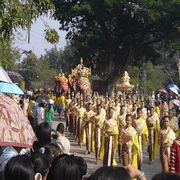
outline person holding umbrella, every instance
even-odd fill
[[[53,107],[54,101],[51,99],[49,99],[48,106],[46,107],[45,114],[45,122],[49,123],[52,128],[52,121],[54,118],[54,111]]]

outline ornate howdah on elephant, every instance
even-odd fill
[[[83,100],[86,96],[86,94],[88,94],[90,92],[91,88],[91,84],[88,77],[89,77],[90,74],[91,76],[91,68],[88,68],[83,65],[83,60],[81,57],[80,62],[81,63],[77,65],[76,68],[75,68],[71,70],[71,74],[69,74],[68,78],[70,86],[72,86],[75,93],[80,92],[83,96]]]

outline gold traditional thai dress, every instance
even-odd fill
[[[71,102],[69,105],[68,113],[69,115],[69,132],[72,133],[73,133],[74,123],[73,121],[74,117],[73,119],[73,114],[74,104]]]
[[[74,104],[73,111],[73,119],[74,129],[73,127],[74,130],[73,132],[74,138],[76,141],[78,137],[78,111],[79,105],[78,104]]]
[[[126,117],[126,113],[124,113],[124,114],[119,116],[118,121],[118,126],[121,127],[127,126],[126,125],[126,120],[125,122]]]
[[[148,135],[149,139],[149,142],[148,151],[151,157],[152,154],[152,156],[149,160],[151,161],[156,159],[156,155],[158,148],[158,137],[159,131],[160,129],[159,118],[158,114],[154,112],[153,115],[148,116],[146,121],[148,129],[149,137]]]
[[[104,109],[107,111],[109,107],[109,100],[108,102],[104,104]]]
[[[160,152],[160,159],[163,173],[164,172],[168,172],[169,170],[170,154],[170,148],[173,143],[173,141],[174,141],[176,137],[174,131],[169,127],[166,129],[162,129],[159,134],[159,138]]]
[[[114,107],[114,117],[117,121],[118,119],[118,118],[120,111],[120,104],[118,104],[118,105]]]
[[[132,104],[128,104],[127,107],[127,114],[130,114],[132,110]]]
[[[78,128],[77,126],[78,129],[77,130],[78,134],[77,132],[78,136],[77,134],[79,142],[80,143],[85,142],[82,140],[86,138],[83,138],[85,134],[84,129],[85,128],[82,128],[83,119],[85,115],[86,109],[84,107],[80,107],[80,109],[79,107],[77,111],[78,115]]]
[[[141,164],[143,160],[143,156],[142,152],[147,141],[148,135],[148,131],[147,127],[146,122],[142,117],[139,118],[134,120],[134,127],[138,134],[138,139],[140,148],[139,155],[139,163]]]
[[[103,127],[105,118],[104,114],[100,113],[100,114],[95,116],[94,119],[95,124],[94,133],[95,149],[95,154],[96,160],[99,156],[101,144],[101,131]]]
[[[123,128],[124,130],[121,136],[122,146],[122,152],[123,166],[128,166],[126,165],[131,164],[134,165],[137,169],[138,167],[137,157],[138,155],[139,149],[139,145],[137,132],[131,125],[130,127],[124,128]],[[128,138],[131,137],[130,139]]]
[[[115,162],[114,156],[116,152],[118,139],[118,130],[117,121],[115,119],[111,118],[112,119],[107,120],[104,127],[104,131],[107,135],[107,137],[105,136],[103,136],[101,152],[101,157],[103,154],[103,166],[110,166],[117,165],[116,160]],[[104,154],[103,152],[104,149]]]
[[[145,121],[147,118],[147,108],[142,108],[142,117]]]
[[[106,117],[106,111],[103,107],[101,110],[101,114]]]
[[[177,138],[179,134],[178,130],[179,130],[178,122],[178,118],[174,116],[175,117],[171,118],[169,122],[170,122],[170,127],[175,133]]]
[[[66,109],[66,130],[68,126],[69,129],[70,121],[70,115],[69,117],[70,110],[69,112],[70,108],[70,104],[72,100],[69,98],[70,99],[66,99],[66,107],[65,105]]]
[[[137,116],[137,110],[133,111],[131,111],[132,118],[135,119]]]
[[[123,127],[127,126],[126,125],[126,119],[125,121],[126,117],[126,113],[123,114],[118,117],[118,126],[119,132],[121,132]],[[119,159],[121,162],[122,152],[122,143],[120,143],[120,138],[121,138],[119,135],[118,140],[119,138],[118,143],[118,151]],[[120,133],[119,134],[120,136]]]
[[[87,149],[90,153],[92,150],[92,136],[93,132],[92,121],[91,121],[93,116],[95,115],[95,112],[92,110],[88,111],[86,111],[83,119],[84,123],[83,121],[83,126],[82,130],[83,129],[85,128],[86,136],[86,151]]]

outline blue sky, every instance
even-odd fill
[[[44,31],[46,28],[44,24],[45,22],[51,28],[55,28],[58,33],[60,37],[60,40],[58,44],[55,45],[58,47],[59,48],[63,48],[66,44],[65,35],[66,37],[66,32],[62,31],[59,30],[59,22],[54,20],[52,20],[47,17],[40,17],[42,18],[38,18],[36,22],[32,25],[30,35],[30,43],[28,43],[27,36],[27,30],[18,29],[17,33],[16,31],[15,34],[15,41],[13,46],[17,47],[21,50],[25,50],[27,51],[32,50],[34,54],[38,57],[39,57],[44,54],[45,54],[45,49],[51,49],[54,45],[53,45],[49,43],[45,40]]]

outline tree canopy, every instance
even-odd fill
[[[53,3],[49,0],[1,0],[0,3],[0,39],[1,43],[4,39],[9,39],[12,34],[13,34],[13,30],[17,30],[17,28],[27,29],[28,35],[28,42],[30,39],[30,29],[31,25],[39,16],[44,15],[49,15],[49,13],[52,17],[54,11],[54,7]],[[48,27],[45,31],[45,38],[51,43],[57,43],[59,40],[59,36],[57,32],[53,29],[51,29]]]
[[[52,0],[55,7],[55,18],[59,20],[60,24],[60,29],[68,31],[67,37],[71,40],[72,45],[76,47],[76,55],[84,57],[86,64],[91,65],[95,62],[97,63],[97,72],[99,75],[104,77],[108,84],[108,90],[110,91],[113,85],[127,68],[129,64],[135,63],[143,58],[146,60],[153,60],[154,56],[157,52],[153,44],[164,41],[165,42],[174,43],[180,35],[179,27],[180,23],[180,0],[174,0],[170,1],[164,0],[133,0],[129,1],[119,0],[77,0],[79,1],[71,0]]]

